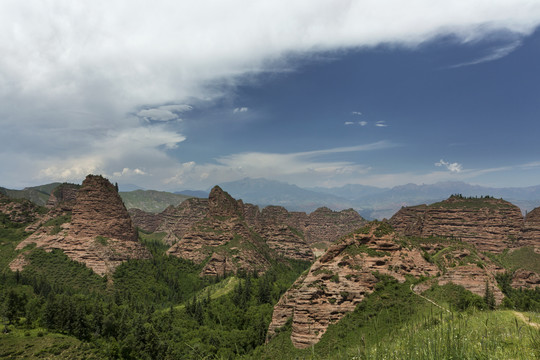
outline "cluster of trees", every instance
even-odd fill
[[[475,199],[494,199],[494,197],[492,196],[487,195],[483,196],[472,196],[466,197],[461,194],[453,194],[449,197],[457,199],[470,199],[468,200]]]
[[[533,289],[522,289],[524,288],[514,289],[511,285],[511,283],[513,276],[512,272],[498,273],[496,277],[498,283],[505,296],[501,305],[506,308],[524,311],[531,311],[540,312],[540,287],[536,287]]]
[[[188,261],[166,256],[158,256],[153,259],[126,262],[117,269],[112,286],[99,279],[84,288],[75,288],[68,282],[56,281],[55,275],[47,276],[36,271],[36,267],[48,270],[47,260],[54,259],[56,267],[69,266],[87,276],[87,270],[55,252],[49,254],[34,249],[40,254],[33,259],[43,264],[32,264],[20,273],[6,272],[0,275],[0,313],[2,317],[4,331],[8,331],[15,326],[29,329],[43,328],[49,331],[70,335],[93,345],[97,353],[104,357],[129,359],[134,358],[156,359],[169,357],[178,358],[219,357],[230,358],[249,353],[258,346],[264,343],[274,304],[295,279],[309,264],[301,262],[277,263],[272,270],[261,276],[255,273],[241,273],[233,289],[221,296],[212,298],[211,285],[224,279],[214,278],[203,279],[199,277],[200,267]],[[62,258],[67,264],[57,264]]]

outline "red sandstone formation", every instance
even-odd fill
[[[390,219],[392,226],[401,234],[408,236],[417,236],[422,237],[439,236],[455,238],[474,245],[481,251],[502,252],[505,248],[521,246],[527,242],[519,240],[523,223],[523,219],[520,209],[516,206],[504,200],[491,198],[471,199],[462,198],[457,196],[453,196],[446,200],[428,206],[424,205],[403,208]]]
[[[86,237],[92,238],[98,236],[128,241],[137,241],[138,236],[134,228],[129,215],[115,187],[106,179],[101,176],[88,175],[87,176],[77,194],[76,204],[73,208],[70,235],[77,238]]]
[[[88,175],[77,194],[70,221],[69,220],[70,211],[62,211],[62,203],[59,208],[54,208],[49,212],[48,219],[54,219],[51,214],[62,217],[68,221],[58,226],[46,226],[46,221],[41,221],[33,234],[18,245],[16,249],[22,249],[32,242],[48,251],[54,248],[62,249],[72,260],[81,262],[101,275],[113,272],[116,267],[124,261],[134,258],[147,258],[151,255],[139,242],[128,213],[114,186],[107,180],[100,176]],[[13,270],[20,269],[25,263],[23,253],[9,265]]]
[[[405,281],[405,275],[435,277],[422,290],[429,288],[433,282],[443,283],[454,282],[483,297],[487,280],[495,295],[497,303],[501,302],[503,295],[496,285],[494,274],[500,270],[482,255],[477,253],[472,246],[464,244],[460,246],[454,245],[445,252],[439,252],[447,245],[429,242],[417,245],[401,241],[386,223],[372,223],[331,245],[323,256],[314,263],[307,274],[298,279],[282,297],[275,307],[268,333],[268,339],[273,337],[277,329],[285,325],[288,319],[292,317],[292,330],[291,339],[295,347],[305,348],[319,341],[329,325],[338,321],[348,312],[353,311],[357,304],[361,302],[367,294],[373,292],[377,279],[374,272],[391,276],[401,282]],[[443,257],[440,261],[442,268],[426,260],[426,251],[432,255],[439,253]]]

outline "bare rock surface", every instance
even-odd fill
[[[77,195],[80,185],[67,183],[61,184],[52,191],[47,202],[46,207],[49,208],[59,208],[64,211],[71,211],[76,202]]]
[[[373,293],[377,278],[377,273],[393,277],[400,282],[406,281],[406,275],[430,277],[431,280],[418,286],[417,291],[424,291],[435,283],[442,285],[449,282],[455,283],[478,295],[483,296],[487,282],[494,293],[497,304],[502,301],[503,295],[496,285],[495,274],[503,270],[490,262],[488,258],[477,252],[473,246],[463,243],[438,244],[428,240],[424,242],[408,242],[399,237],[387,223],[373,222],[336,242],[312,265],[308,273],[299,278],[282,297],[274,308],[272,320],[268,330],[268,340],[273,337],[277,329],[285,325],[288,319],[292,317],[292,330],[291,339],[295,347],[305,348],[319,341],[329,325],[338,321],[347,313],[354,310],[367,294]],[[439,258],[440,267],[436,265],[431,256]]]
[[[527,213],[525,217],[524,225],[521,233],[519,238],[519,242],[520,246],[533,246],[540,247],[540,207],[538,207]]]
[[[207,210],[203,218],[188,226],[183,226],[181,232],[175,232],[178,226],[173,229],[174,235],[178,235],[178,241],[166,252],[170,255],[176,256],[191,260],[198,264],[207,261],[201,272],[201,276],[210,276],[223,275],[227,273],[235,273],[241,269],[245,271],[262,273],[270,267],[268,247],[264,240],[249,228],[242,217],[243,211],[243,203],[234,199],[219,187],[213,187],[207,202],[196,201],[186,205],[190,200],[185,201],[178,207],[182,218],[192,220],[198,218],[203,203]],[[186,209],[194,209],[196,216],[190,216],[193,212]]]
[[[391,225],[401,234],[408,236],[417,236],[421,237],[440,236],[455,238],[474,245],[481,251],[502,252],[505,248],[522,246],[527,242],[519,240],[524,222],[520,209],[516,206],[502,199],[486,198],[476,198],[470,199],[453,196],[446,200],[433,204],[401,208],[390,220]]]
[[[77,199],[72,211],[72,218],[70,230],[70,235],[75,238],[89,238],[100,236],[118,239],[128,241],[137,241],[138,237],[129,215],[115,187],[106,179],[101,176],[88,175],[77,193]]]
[[[268,332],[269,339],[274,335],[277,329],[285,324],[288,318],[292,317],[292,332],[291,339],[295,347],[305,348],[319,341],[329,324],[337,322],[347,313],[354,310],[357,304],[363,300],[366,295],[372,292],[378,280],[373,273],[377,272],[395,277],[399,281],[405,281],[405,274],[420,275],[436,275],[438,268],[424,259],[419,249],[408,250],[395,242],[393,232],[378,231],[379,226],[389,226],[386,224],[376,223],[367,226],[358,231],[331,245],[323,256],[316,260],[306,275],[298,279],[294,284],[282,297],[274,309],[273,317]]]
[[[4,214],[9,221],[16,223],[27,223],[32,222],[39,218],[40,214],[37,206],[28,200],[22,199],[12,199],[0,193],[0,213]]]
[[[33,243],[47,251],[54,249],[61,249],[70,259],[83,263],[100,275],[112,273],[117,266],[129,259],[149,258],[150,254],[146,248],[138,242],[138,238],[128,213],[114,186],[107,180],[100,176],[88,175],[78,191],[72,212],[62,210],[62,204],[50,210],[45,219],[50,220],[65,218],[71,220],[56,226],[48,226],[46,221],[39,222],[33,234],[17,245],[17,250],[23,249],[27,245]],[[21,269],[25,264],[24,252],[10,264],[12,270]]]

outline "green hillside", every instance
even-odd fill
[[[48,184],[34,187],[29,187],[22,190],[16,190],[8,189],[0,187],[0,192],[7,196],[11,198],[18,199],[26,199],[31,201],[37,205],[42,206],[46,204],[51,192],[61,183],[52,183]]]
[[[124,192],[119,193],[127,209],[133,208],[137,208],[147,212],[158,213],[162,211],[171,205],[176,206],[190,197],[185,195],[177,194],[166,192],[151,190],[134,190],[136,191]]]

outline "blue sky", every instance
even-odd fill
[[[524,186],[540,184],[540,2],[523,0],[471,1],[417,1],[405,8],[399,0],[368,1],[248,2],[239,1],[222,2],[202,1],[192,4],[163,1],[146,2],[98,1],[82,5],[64,1],[36,2],[4,1],[0,6],[0,116],[0,186],[16,188],[54,181],[80,182],[87,173],[100,173],[120,183],[167,190],[205,189],[217,183],[251,177],[263,177],[305,186],[339,186],[349,183],[383,186],[455,180],[490,186]]]

